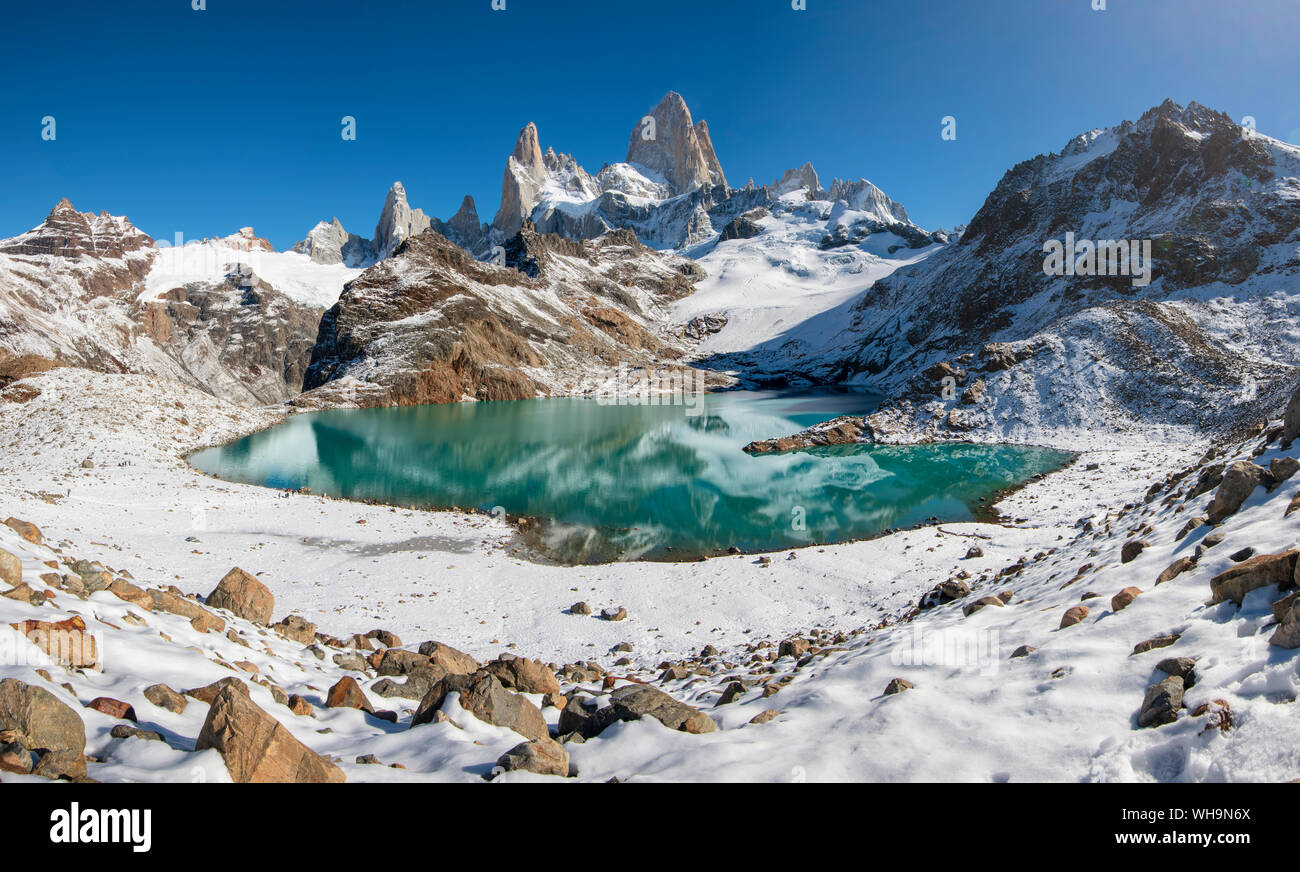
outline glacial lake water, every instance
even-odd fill
[[[994,493],[1065,465],[1071,454],[1042,448],[956,444],[913,446],[846,446],[750,457],[741,450],[750,441],[790,434],[832,417],[873,411],[879,398],[865,393],[737,391],[685,397],[688,405],[614,405],[590,399],[553,399],[331,411],[297,415],[270,429],[190,456],[192,466],[223,479],[407,506],[476,508],[541,519],[535,542],[552,558],[575,563],[630,559],[688,559],[737,547],[745,551],[767,551],[863,538],[937,517],[943,521],[971,520]]]

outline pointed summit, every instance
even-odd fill
[[[61,211],[69,211],[76,212],[75,208],[68,198],[64,197],[51,209],[48,215],[52,216]]]
[[[404,188],[400,181],[396,181],[390,188],[374,234],[373,242],[375,259],[382,259],[390,256],[400,243],[411,236],[419,234],[431,226],[430,218],[420,209],[410,209]]]
[[[626,162],[649,170],[665,179],[678,195],[706,184],[726,185],[726,180],[712,144],[707,126],[703,121],[696,125],[684,100],[678,93],[670,91],[651,112],[636,125],[631,134]]]
[[[530,171],[534,178],[539,178],[545,171],[543,155],[540,146],[538,132],[534,123],[530,122],[520,132],[511,156],[520,166]]]
[[[513,150],[507,161],[502,187],[501,205],[493,221],[493,227],[499,230],[507,239],[516,235],[538,201],[538,194],[546,177],[546,165],[540,146],[537,127],[530,121],[520,132]]]

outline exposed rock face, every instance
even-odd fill
[[[138,302],[135,316],[148,336],[171,355],[186,372],[218,397],[247,406],[280,403],[300,393],[323,309],[294,301],[245,268],[237,267],[219,283],[194,282],[168,291],[156,299]]]
[[[885,441],[963,437],[969,429],[997,429],[1004,415],[1021,426],[1113,426],[1115,420],[1156,420],[1211,429],[1241,417],[1271,415],[1291,394],[1300,348],[1285,327],[1300,315],[1273,299],[1276,288],[1300,275],[1295,243],[1300,242],[1300,157],[1294,149],[1239,126],[1227,115],[1193,104],[1185,108],[1166,101],[1137,120],[1078,136],[1061,152],[1023,162],[1007,172],[956,243],[875,283],[853,307],[831,363],[818,348],[798,372],[813,380],[860,378],[895,397],[877,415],[876,432],[892,431]],[[1085,241],[1151,240],[1149,282],[1078,250],[1076,275],[1047,275],[1047,242],[1064,242],[1067,231]],[[955,402],[938,395],[920,374],[942,361],[988,377],[987,401],[954,417]],[[1252,327],[1228,343],[1220,333],[1225,313],[1217,300],[1203,303],[1187,289],[1228,285],[1230,316]],[[1086,379],[1069,362],[1082,355],[1105,363]],[[1017,351],[1011,365],[993,349]],[[833,184],[830,197],[847,199],[845,189]]]
[[[447,223],[410,206],[403,184],[396,180],[387,193],[372,238],[368,239],[347,231],[337,217],[328,222],[320,222],[290,250],[309,256],[313,262],[327,265],[338,264],[359,268],[369,267],[393,254],[403,241],[431,227],[458,244],[477,254],[484,252],[487,225],[480,225],[472,196],[466,196],[459,211]]]
[[[826,194],[821,188],[817,174],[811,162],[806,162],[802,167],[786,170],[782,177],[774,181],[770,187],[779,195],[791,193],[803,190],[814,196]],[[831,199],[847,199],[842,193],[840,196]]]
[[[547,169],[543,159],[536,126],[530,121],[520,132],[513,150],[508,158],[503,181],[500,207],[492,224],[506,239],[516,235],[530,216],[538,200],[538,193],[546,179]]]
[[[541,148],[536,127],[530,123],[521,130],[504,172],[501,206],[487,234],[480,240],[467,235],[468,220],[459,227],[434,221],[434,229],[480,255],[512,238],[529,220],[540,233],[551,233],[571,239],[596,239],[614,229],[631,229],[640,239],[656,248],[677,248],[705,241],[741,214],[772,203],[775,193],[767,187],[729,188],[705,122],[693,123],[681,96],[670,93],[649,116],[637,122],[632,132],[627,162],[607,165],[593,177],[569,155]]]
[[[382,259],[390,256],[405,239],[418,235],[431,226],[430,218],[420,209],[412,209],[409,205],[403,185],[398,181],[391,186],[374,233],[373,246],[376,259]]]
[[[1282,437],[1282,443],[1285,448],[1289,448],[1300,435],[1300,389],[1297,389],[1291,398],[1285,410],[1284,423],[1284,429]]]
[[[340,783],[346,780],[342,770],[301,743],[277,720],[260,709],[247,695],[228,688],[221,691],[214,700],[196,743],[195,750],[216,749],[221,755],[233,780],[237,783]]]
[[[15,377],[61,363],[107,372],[142,372],[186,382],[233,402],[250,405],[280,402],[299,391],[322,308],[298,303],[270,286],[238,260],[240,252],[265,254],[271,247],[250,228],[209,243],[209,249],[230,255],[230,260],[210,265],[213,278],[181,284],[162,293],[141,294],[146,279],[160,260],[156,242],[121,217],[78,212],[64,199],[39,227],[12,239],[0,241],[0,358],[25,362]],[[197,260],[201,249],[185,247]]]
[[[382,262],[351,283],[339,301],[322,319],[301,404],[399,405],[479,399],[488,400],[519,399],[573,390],[579,379],[616,368],[619,362],[651,367],[680,358],[686,345],[665,324],[665,304],[692,291],[696,273],[686,260],[645,250],[629,232],[612,233],[597,242],[581,242],[540,235],[527,228],[507,246],[506,268],[480,262],[433,230],[409,240],[394,257]]]
[[[320,222],[310,231],[305,239],[293,246],[292,250],[309,256],[314,262],[327,265],[340,264],[360,267],[373,258],[371,242],[356,234],[346,231],[338,218],[334,217],[330,222]]]
[[[667,180],[677,194],[687,193],[705,184],[726,186],[727,182],[712,145],[707,126],[702,122],[697,127],[681,95],[670,91],[647,116],[654,122],[640,121],[631,133],[626,162],[635,166],[643,167]]]

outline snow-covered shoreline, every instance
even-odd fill
[[[532,561],[511,524],[477,513],[399,509],[314,495],[281,496],[277,490],[213,479],[184,462],[195,449],[230,442],[283,420],[280,408],[250,410],[215,400],[201,392],[140,377],[106,375],[61,368],[34,381],[43,395],[24,406],[0,410],[0,439],[26,461],[0,465],[7,513],[31,519],[52,535],[78,542],[89,559],[108,559],[140,578],[217,580],[229,564],[259,571],[284,607],[341,632],[363,632],[377,625],[393,626],[399,634],[444,639],[480,656],[512,643],[532,656],[586,658],[652,626],[657,662],[710,642],[781,636],[832,618],[835,630],[867,625],[901,609],[938,575],[956,569],[964,539],[949,537],[916,568],[894,555],[929,545],[936,534],[926,527],[853,543],[798,549],[794,562],[776,554],[773,568],[761,569],[753,555],[714,557],[703,563],[636,562],[589,566],[564,566]],[[1032,530],[1070,523],[1097,510],[1085,498],[1037,516],[1027,531],[986,524],[945,524],[944,529],[978,528],[994,537],[988,567],[1034,546]],[[1195,448],[1151,463],[1132,449],[1085,452],[1075,466],[1101,462],[1123,464],[1151,481],[1194,458]],[[564,610],[575,599],[628,607],[635,621],[621,626],[586,625],[578,636]],[[1065,471],[1017,489],[997,506],[1008,519],[1036,513]],[[1146,489],[1134,487],[1132,495],[1098,494],[1103,509],[1122,504]],[[68,495],[54,506],[34,494],[63,490]],[[717,629],[707,633],[695,627],[706,615]],[[775,594],[764,592],[773,576],[782,576]],[[136,412],[156,409],[152,421]]]
[[[1258,490],[1216,531],[1225,539],[1173,582],[1154,587],[1155,578],[1174,558],[1198,548],[1210,527],[1178,539],[1177,533],[1214,495],[1148,498],[1152,484],[1198,464],[1204,442],[1134,444],[1115,435],[1090,434],[1075,464],[1017,490],[997,505],[1005,524],[942,524],[841,546],[804,548],[764,566],[750,554],[699,562],[556,566],[527,561],[512,528],[491,516],[400,510],[218,481],[188,467],[186,453],[274,424],[283,411],[241,409],[182,385],[64,367],[26,380],[41,395],[0,407],[0,499],[4,514],[37,524],[65,556],[99,561],[143,586],[206,595],[233,565],[255,574],[276,596],[275,619],[296,613],[340,638],[382,627],[411,642],[437,639],[485,661],[506,652],[561,663],[593,663],[608,673],[606,688],[645,680],[711,716],[718,731],[692,736],[647,718],[611,725],[596,738],[565,744],[579,779],[603,780],[1276,780],[1300,773],[1293,737],[1297,678],[1293,653],[1270,645],[1273,591],[1250,593],[1243,604],[1207,605],[1209,577],[1230,567],[1241,545],[1265,554],[1295,547],[1297,515],[1283,518],[1291,489]],[[296,716],[253,683],[253,701],[315,751],[334,759],[349,780],[478,780],[522,737],[510,729],[481,722],[452,699],[442,706],[450,720],[410,728],[416,700],[379,696],[376,676],[305,655],[302,645],[227,616],[251,650],[162,612],[135,612],[145,626],[123,631],[131,604],[103,591],[80,603],[65,593],[39,607],[0,598],[3,622],[84,614],[107,636],[104,671],[70,671],[45,684],[72,706],[106,694],[133,704],[162,743],[109,735],[121,721],[84,708],[91,777],[103,780],[226,780],[229,776],[216,752],[192,750],[207,707],[195,702],[180,716],[163,712],[139,695],[146,685],[202,686],[248,660],[279,687],[314,701],[314,713]],[[1136,730],[1136,714],[1164,656],[1195,657],[1198,680],[1177,723]],[[346,674],[355,677],[376,707],[396,711],[392,726],[355,710],[323,707],[324,690]],[[963,578],[972,588],[962,599],[916,613],[913,604],[939,583]],[[23,555],[25,579],[35,580],[49,551],[23,543],[5,526],[0,547]],[[627,608],[625,621],[569,613],[575,601]],[[1173,633],[1180,637],[1171,649],[1132,655],[1135,643]],[[43,683],[31,664],[0,665],[0,677]],[[1077,627],[1057,628],[1062,613],[1082,601],[1091,611]],[[976,599],[1005,591],[1008,604],[963,614]],[[565,678],[566,692],[607,698],[588,680]],[[1217,699],[1229,704],[1234,725],[1226,733],[1206,725],[1222,715]],[[1143,594],[1121,612],[1109,598],[1128,586]],[[1124,563],[1120,546],[1141,537],[1148,547]],[[879,696],[895,677],[915,685],[900,695]],[[734,680],[743,686],[734,704],[714,705]],[[404,770],[350,762],[369,753]],[[1254,457],[1261,465],[1283,455],[1273,444]],[[1230,450],[1221,460],[1255,453],[1251,443]],[[544,777],[512,771],[498,781]],[[813,639],[784,651],[787,639]],[[1038,650],[1010,659],[1023,644]]]

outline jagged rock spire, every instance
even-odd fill
[[[663,177],[679,195],[707,184],[726,185],[726,180],[712,144],[707,125],[702,121],[696,125],[683,98],[678,93],[670,91],[651,112],[634,127],[630,137],[627,162],[647,169]]]
[[[507,239],[517,234],[537,202],[538,194],[546,176],[546,165],[540,147],[536,125],[530,121],[520,132],[513,150],[507,161],[502,187],[501,205],[493,221],[493,227],[498,229]]]

